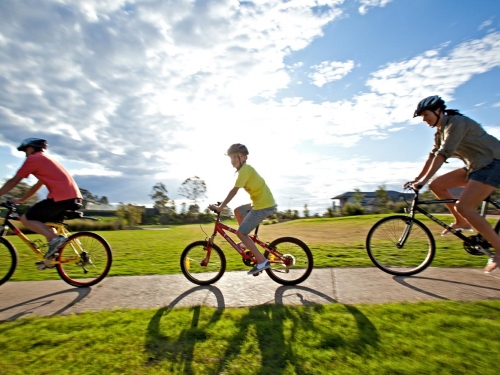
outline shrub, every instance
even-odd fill
[[[363,215],[364,213],[364,209],[360,204],[354,203],[347,203],[343,206],[342,211],[343,215],[348,216]]]

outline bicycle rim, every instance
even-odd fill
[[[277,251],[279,255],[275,255],[266,250],[264,256],[271,261],[271,267],[265,271],[272,280],[283,285],[295,285],[302,282],[308,278],[313,268],[313,257],[311,252],[307,245],[298,239],[290,237],[285,237],[274,240],[269,246]]]
[[[4,238],[0,238],[0,285],[1,285],[9,280],[13,274],[16,268],[17,264],[17,253],[13,245]]]
[[[222,251],[217,245],[213,244],[211,248],[210,258],[207,263],[207,241],[198,241],[188,245],[182,254],[180,261],[181,271],[188,280],[198,285],[208,285],[214,283],[220,279],[225,272],[226,264],[226,260]]]
[[[61,278],[67,283],[73,286],[80,287],[86,287],[94,285],[98,283],[104,279],[110,270],[112,262],[112,253],[109,245],[103,237],[91,232],[81,232],[71,235],[61,249],[58,250],[59,254],[58,259],[57,270]]]
[[[421,272],[431,264],[435,253],[435,245],[433,236],[427,228],[422,223],[415,219],[411,219],[405,216],[392,216],[383,219],[376,223],[370,230],[367,236],[366,247],[369,257],[376,266],[385,272],[395,275],[412,275]],[[404,232],[409,230],[409,224],[412,227],[402,247],[399,245]]]

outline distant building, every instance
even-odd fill
[[[78,210],[84,212],[86,216],[115,216],[117,208],[116,207],[112,205],[95,204],[88,202],[85,209]]]

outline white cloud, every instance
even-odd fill
[[[351,72],[354,66],[353,60],[349,60],[345,62],[330,61],[332,62],[324,61],[317,65],[314,65],[310,68],[315,71],[308,76],[312,79],[312,83],[321,88],[324,84],[341,79],[350,72]]]
[[[485,21],[482,23],[481,24],[478,28],[478,30],[483,30],[483,29],[488,27],[492,25],[492,21],[491,19],[486,21]]]
[[[383,7],[387,4],[393,0],[358,0],[358,2],[362,4],[359,8],[359,10],[360,14],[364,14],[363,15],[367,13],[369,8],[376,7]]]
[[[323,27],[342,15],[341,1],[304,0],[284,2],[276,0],[249,2],[218,0],[197,2],[152,0],[147,2],[121,1],[40,1],[35,12],[25,1],[3,0],[0,4],[0,124],[2,128],[0,142],[11,146],[33,133],[48,138],[50,150],[61,160],[82,163],[69,169],[90,187],[93,180],[105,181],[102,186],[138,194],[139,185],[147,184],[146,190],[159,180],[170,180],[169,191],[177,191],[175,184],[197,174],[206,180],[212,198],[222,200],[234,181],[234,171],[223,154],[228,145],[242,141],[250,147],[250,160],[268,181],[282,205],[293,194],[294,203],[314,201],[318,206],[329,203],[330,195],[357,187],[367,189],[381,183],[369,168],[382,171],[392,179],[388,183],[402,179],[408,168],[421,169],[420,163],[408,165],[380,164],[364,159],[344,161],[296,151],[305,142],[343,147],[355,147],[363,137],[381,139],[404,127],[419,99],[438,92],[450,101],[456,89],[470,78],[500,65],[500,33],[462,43],[444,54],[441,49],[433,49],[406,60],[389,63],[371,74],[365,91],[343,100],[312,101],[298,96],[281,99],[276,95],[291,84],[290,71],[302,67],[302,62],[291,62],[288,67],[283,61],[323,35]],[[311,76],[317,86],[340,79],[353,70],[354,62],[319,62]],[[389,1],[360,1],[363,7],[385,6]],[[291,193],[298,180],[301,186]]]

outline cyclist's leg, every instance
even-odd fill
[[[500,266],[500,238],[488,222],[478,213],[476,209],[480,203],[490,195],[496,188],[500,186],[500,160],[496,160],[486,167],[472,173],[469,180],[456,205],[457,211],[468,220],[481,235],[486,238],[495,250],[495,258],[487,266],[485,270],[488,272]]]
[[[257,260],[259,264],[266,262],[267,260],[261,252],[257,248],[253,241],[252,241],[248,235],[254,229],[268,216],[275,212],[275,207],[271,207],[266,209],[256,210],[251,210],[248,214],[243,220],[237,232],[238,236],[248,249],[253,253]]]
[[[454,199],[455,197],[450,193],[448,189],[456,187],[466,186],[467,171],[463,168],[455,170],[438,177],[429,184],[429,187],[434,194],[440,199]],[[446,203],[445,205],[454,217],[455,221],[453,227],[456,228],[470,228],[471,224],[455,209],[455,203]]]
[[[248,204],[237,207],[234,211],[235,217],[236,218],[239,225],[241,225],[241,224],[244,219],[252,209],[251,204]]]
[[[58,236],[48,227],[43,223],[49,221],[53,216],[53,211],[55,202],[51,199],[46,199],[37,203],[30,208],[25,214],[21,216],[21,221],[24,226],[34,232],[45,236],[48,242],[49,242]]]

